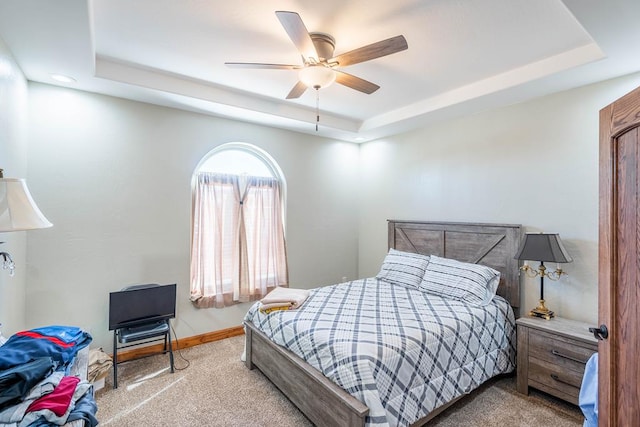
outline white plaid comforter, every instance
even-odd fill
[[[304,305],[296,310],[278,311],[265,315],[258,310],[258,303],[251,307],[244,319],[253,323],[273,341],[298,355],[352,395],[367,405],[370,411],[367,420],[368,426],[406,426],[429,414],[432,410],[473,389],[495,375],[512,371],[515,365],[515,324],[513,310],[503,298],[497,296],[487,307],[477,307],[369,278],[331,286],[314,289]]]

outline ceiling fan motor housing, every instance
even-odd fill
[[[333,57],[335,46],[335,39],[330,35],[326,33],[316,32],[309,33],[319,58],[317,58],[318,62],[323,62]]]

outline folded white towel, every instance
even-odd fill
[[[294,303],[292,302],[274,302],[276,303],[271,303],[267,304],[261,303],[260,306],[260,310],[264,311],[270,309],[275,308],[290,309],[294,308]]]
[[[283,287],[277,287],[270,292],[261,300],[262,306],[273,307],[286,305],[289,304],[291,309],[299,308],[309,296],[309,290],[303,289],[294,289]]]

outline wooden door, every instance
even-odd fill
[[[599,256],[599,321],[608,328],[609,337],[599,342],[599,425],[614,427],[640,426],[640,290],[640,87],[600,111],[600,183]]]

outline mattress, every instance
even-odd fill
[[[368,406],[370,412],[365,423],[369,426],[405,426],[427,416],[431,411],[463,394],[468,393],[493,376],[513,371],[515,364],[515,321],[512,309],[503,298],[496,296],[490,304],[480,307],[369,278],[311,290],[309,298],[299,309],[261,313],[257,302],[247,313],[245,320],[253,323],[272,341],[296,354],[352,395]]]

